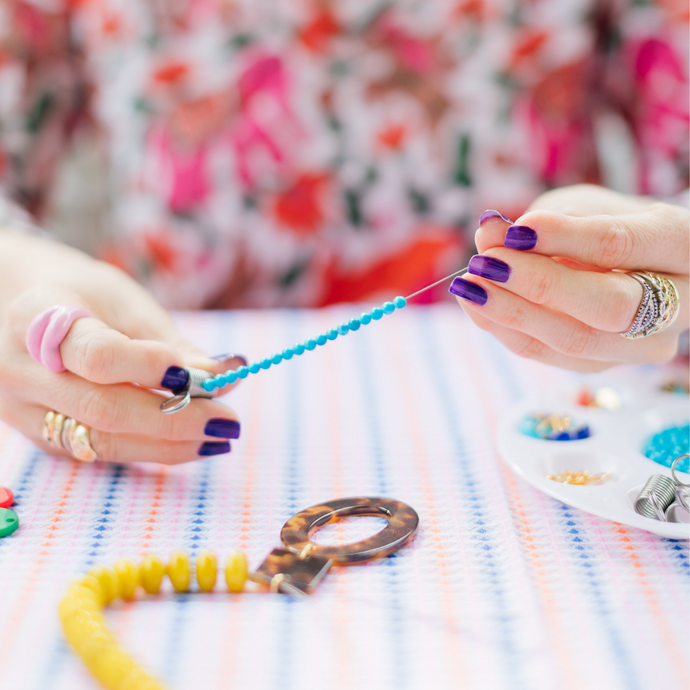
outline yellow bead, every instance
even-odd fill
[[[107,648],[88,665],[91,672],[103,685],[111,690],[119,690],[122,683],[132,671],[136,667],[136,663],[117,645],[112,645]]]
[[[103,604],[107,606],[115,597],[118,591],[119,581],[117,574],[113,569],[100,566],[97,566],[90,571],[89,575],[97,579],[100,583],[103,595]]]
[[[77,583],[92,592],[95,600],[100,606],[103,606],[105,599],[105,595],[100,581],[91,575],[86,575]],[[85,595],[89,595],[85,591]]]
[[[161,560],[156,555],[147,555],[144,559],[139,568],[139,577],[140,583],[145,591],[150,594],[154,594],[159,591],[165,569]]]
[[[172,554],[167,570],[168,575],[174,588],[177,592],[184,592],[189,589],[190,579],[190,564],[188,554],[179,551]]]
[[[230,554],[225,569],[225,578],[229,591],[235,593],[241,592],[246,581],[248,573],[247,561],[243,552],[236,551]]]
[[[196,571],[197,581],[201,590],[205,592],[209,592],[214,588],[217,576],[217,560],[215,554],[209,551],[203,551],[199,553],[196,563]]]
[[[120,560],[115,564],[114,569],[118,577],[118,594],[124,600],[129,601],[133,599],[139,582],[139,572],[135,564],[127,560]]]

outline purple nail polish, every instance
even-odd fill
[[[505,262],[490,256],[476,255],[470,258],[467,272],[497,282],[504,283],[508,281],[512,271],[511,267]]]
[[[496,210],[485,210],[481,215],[479,221],[480,226],[485,222],[490,219],[495,218],[500,218],[506,222],[512,224],[513,221],[508,218]]]
[[[199,448],[198,455],[203,457],[229,453],[231,449],[229,442],[225,441],[226,442],[204,442]]]
[[[535,247],[537,240],[537,233],[531,228],[527,226],[513,225],[507,229],[504,241],[504,246],[508,248],[519,250],[529,250]]]
[[[488,293],[483,287],[473,282],[464,279],[460,277],[456,277],[450,285],[449,292],[479,306],[485,305],[488,299]]]
[[[221,418],[212,418],[206,423],[204,431],[205,435],[227,439],[238,439],[240,436],[240,423],[236,420]]]
[[[161,382],[161,387],[172,391],[176,394],[184,391],[188,384],[189,380],[189,373],[186,369],[176,366],[170,366],[167,370]]]

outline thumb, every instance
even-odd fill
[[[609,269],[642,270],[659,271],[672,274],[688,274],[688,226],[690,215],[686,209],[665,203],[655,203],[642,212],[619,215],[598,215],[578,217],[542,210],[529,212],[520,217],[506,232],[504,246],[513,249],[526,250],[553,257],[563,257],[581,264]]]

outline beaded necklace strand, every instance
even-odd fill
[[[464,274],[468,271],[466,267],[405,297],[399,296],[372,309],[317,336],[295,345],[264,359],[215,376],[205,380],[200,384],[206,392],[211,392],[215,389],[234,383],[239,379],[245,379],[250,374],[256,374],[293,357],[301,355],[306,351],[312,351],[318,346],[322,346],[326,343],[368,324],[405,307],[409,300],[430,289],[450,279]]]

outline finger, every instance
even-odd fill
[[[560,368],[583,373],[590,373],[602,371],[619,363],[571,357],[558,352],[532,337],[520,332],[500,325],[481,315],[477,310],[466,308],[463,299],[457,298],[461,306],[473,322],[480,328],[490,333],[500,341],[508,350],[521,357],[529,359]]]
[[[594,328],[615,333],[625,332],[632,324],[643,296],[643,288],[639,282],[625,273],[607,271],[602,273],[574,269],[545,256],[498,247],[487,250],[484,254],[472,257],[468,269],[469,273],[501,284],[503,288],[535,304],[547,306],[551,309],[565,313]]]
[[[620,215],[599,215],[583,217],[575,217],[550,211],[531,211],[519,218],[506,232],[503,244],[509,248],[532,252],[548,256],[564,257],[583,264],[612,269],[647,270],[681,274],[687,274],[688,238],[688,210],[668,204],[658,203],[639,213]]]
[[[236,414],[230,407],[208,399],[196,398],[183,410],[173,415],[164,415],[160,410],[160,404],[166,399],[148,390],[127,384],[100,385],[92,383],[69,372],[57,374],[50,372],[34,362],[27,354],[18,354],[15,361],[5,363],[4,372],[9,390],[16,391],[16,395],[25,402],[42,405],[78,420],[84,424],[107,432],[138,434],[172,441],[201,440],[208,436],[227,439],[239,437],[241,428]]]
[[[451,286],[451,292],[467,301],[466,308],[479,310],[483,316],[498,324],[523,333],[568,356],[603,361],[625,361],[631,363],[668,361],[675,355],[678,337],[666,332],[638,340],[623,339],[619,334],[606,332],[595,329],[566,314],[535,304],[496,285],[492,285],[484,279],[473,276],[467,279],[457,277]]]
[[[228,440],[184,441],[173,441],[132,434],[123,434],[111,433],[92,428],[88,431],[90,444],[96,453],[99,461],[123,463],[136,462],[151,462],[172,465],[179,464],[202,458],[231,452],[231,444]],[[42,437],[43,421],[47,410],[41,406],[31,405],[17,405],[10,414],[3,414],[3,418],[27,437],[48,454],[67,457],[72,457],[70,451],[47,443]]]
[[[490,247],[502,246],[507,228],[512,225],[512,221],[496,211],[486,211],[481,214],[479,227],[475,234],[475,243],[479,253],[485,253]]]
[[[171,367],[183,364],[181,355],[165,343],[154,340],[134,340],[94,318],[82,318],[75,321],[60,347],[60,351],[64,366],[76,375],[94,383],[109,384],[132,382],[151,388],[160,388],[166,371]]]

